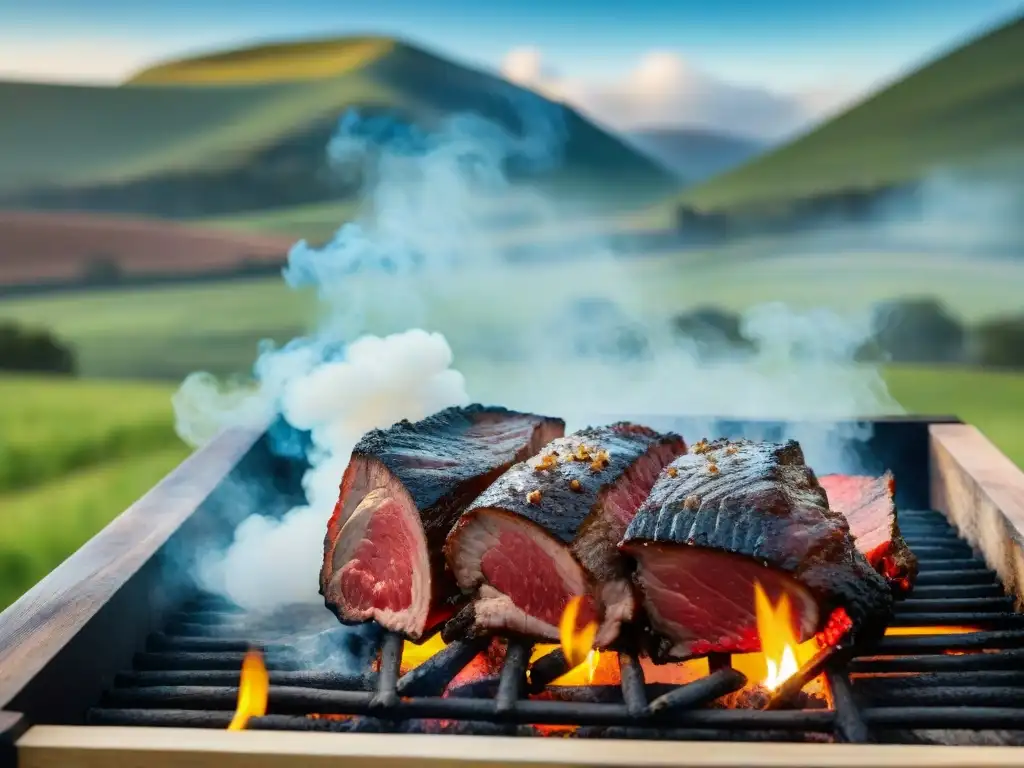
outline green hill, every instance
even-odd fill
[[[843,190],[870,189],[917,180],[934,169],[974,165],[991,159],[993,166],[1024,152],[1024,16],[967,43],[901,79],[805,135],[734,170],[685,191],[676,201],[698,208],[724,210],[749,206],[756,207]]]
[[[224,215],[241,211],[310,204],[345,196],[324,173],[325,149],[339,116],[352,107],[369,112],[387,111],[427,126],[454,112],[473,111],[515,129],[519,121],[506,96],[523,91],[495,76],[456,64],[410,44],[385,38],[366,37],[263,45],[164,63],[148,68],[119,87],[89,87],[0,82],[0,147],[0,204],[183,216]],[[545,181],[582,190],[664,195],[677,186],[669,171],[567,108],[567,134],[563,164]]]

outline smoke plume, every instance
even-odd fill
[[[515,130],[474,116],[455,116],[428,133],[396,119],[345,116],[328,151],[338,173],[353,174],[364,182],[363,212],[320,248],[301,241],[292,250],[283,276],[291,287],[314,287],[324,312],[318,330],[281,348],[264,347],[255,364],[255,385],[229,388],[200,373],[188,378],[174,400],[180,436],[197,446],[227,424],[279,417],[312,437],[304,485],[307,501],[278,520],[255,513],[238,526],[231,546],[204,559],[197,575],[203,585],[250,609],[271,610],[291,603],[318,603],[317,581],[324,532],[352,446],[365,431],[404,419],[416,420],[449,405],[489,402],[565,417],[574,428],[606,415],[672,413],[770,418],[843,418],[895,409],[876,370],[854,363],[854,353],[869,333],[865,318],[844,318],[825,311],[798,313],[776,304],[746,314],[746,334],[759,342],[757,353],[710,364],[668,334],[667,319],[635,314],[644,348],[632,358],[606,352],[615,329],[599,317],[572,314],[581,306],[644,308],[647,289],[633,260],[616,258],[616,249],[596,231],[575,234],[570,245],[573,268],[554,278],[544,258],[514,265],[502,256],[509,235],[494,224],[512,210],[533,239],[542,240],[561,225],[564,209],[555,195],[508,182],[508,169],[544,170],[560,162],[565,136],[561,108],[526,93],[512,98],[519,125]],[[802,435],[809,460],[833,467],[846,461],[845,445],[864,434],[854,432]]]

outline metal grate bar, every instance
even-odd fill
[[[647,699],[643,669],[634,653],[620,652],[618,656],[618,661],[623,699],[629,712],[633,715],[640,715],[647,707]]]
[[[900,512],[902,533],[919,559],[920,571],[914,592],[896,605],[893,626],[960,626],[974,629],[964,634],[888,636],[867,655],[849,660],[842,645],[819,654],[773,696],[757,703],[728,655],[709,657],[707,676],[683,685],[649,684],[636,654],[624,648],[617,653],[619,680],[615,685],[551,686],[570,669],[560,648],[529,664],[533,644],[515,638],[508,642],[501,668],[453,687],[452,681],[492,643],[489,639],[456,641],[401,676],[403,641],[397,634],[383,634],[378,671],[364,670],[349,674],[304,669],[287,638],[269,636],[261,643],[271,680],[268,715],[251,721],[252,729],[281,729],[400,732],[452,732],[538,735],[538,727],[567,726],[575,737],[792,740],[810,737],[855,743],[872,741],[872,733],[916,729],[1019,729],[1024,716],[1024,621],[994,574],[936,512]],[[88,718],[90,723],[225,728],[238,698],[238,673],[245,651],[253,645],[244,613],[216,600],[199,599],[180,611],[162,632],[152,635],[130,670],[121,673]],[[807,682],[823,673],[829,685],[831,709],[801,693]],[[723,697],[742,706],[727,709]]]
[[[115,676],[114,684],[115,688],[141,688],[159,686],[192,686],[237,687],[239,680],[239,670],[154,670],[122,672]],[[350,674],[323,671],[270,671],[269,676],[271,686],[296,686],[332,690],[351,690],[374,691],[377,687],[377,677],[376,673]]]
[[[400,696],[422,696],[441,695],[452,679],[476,656],[486,647],[487,641],[483,639],[469,641],[457,641],[448,645],[440,652],[408,672],[397,681],[396,690]]]
[[[502,666],[498,689],[495,702],[495,710],[499,713],[505,713],[515,708],[520,698],[525,685],[527,665],[533,648],[533,643],[517,640],[513,640],[509,642],[504,662]]]
[[[384,637],[381,650],[380,665],[376,691],[370,702],[371,709],[394,709],[399,701],[397,687],[403,650],[403,641],[401,637],[393,633],[387,633]]]
[[[830,668],[826,670],[826,678],[831,689],[835,714],[835,733],[838,741],[848,743],[865,743],[870,741],[869,732],[855,701],[847,674],[844,669]]]

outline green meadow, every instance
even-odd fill
[[[860,312],[877,300],[909,295],[938,297],[967,323],[1020,310],[1024,286],[1024,261],[969,259],[938,254],[814,254],[758,259],[756,244],[699,253],[671,254],[626,260],[600,259],[587,265],[572,263],[475,269],[468,266],[444,278],[445,295],[427,305],[414,322],[445,334],[457,350],[471,344],[484,332],[503,333],[539,317],[553,316],[570,300],[610,296],[626,310],[654,323],[663,323],[671,314],[696,305],[713,305],[737,310],[771,301],[801,308],[828,306],[844,312]],[[75,346],[83,374],[90,377],[179,380],[197,368],[225,375],[250,371],[261,338],[285,342],[312,326],[322,309],[312,291],[291,291],[279,277],[217,284],[139,290],[78,293],[0,302],[0,318],[50,328]],[[368,321],[376,330],[389,331],[394,303],[389,280],[359,277],[347,284],[369,313]],[[771,241],[760,244],[770,252]]]

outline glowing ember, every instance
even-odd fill
[[[251,717],[259,717],[265,715],[267,707],[269,688],[269,677],[261,653],[251,649],[245,656],[242,664],[237,707],[234,716],[227,730],[243,730]]]
[[[760,584],[755,582],[755,605],[758,635],[766,668],[766,672],[762,684],[766,689],[774,691],[799,670],[801,666],[812,658],[817,648],[817,643],[813,640],[800,644],[798,634],[793,630],[794,622],[788,595],[783,594],[777,605],[773,606]]]
[[[964,634],[980,631],[975,627],[945,626],[912,626],[910,627],[890,627],[885,631],[886,636],[916,636],[933,635]]]

